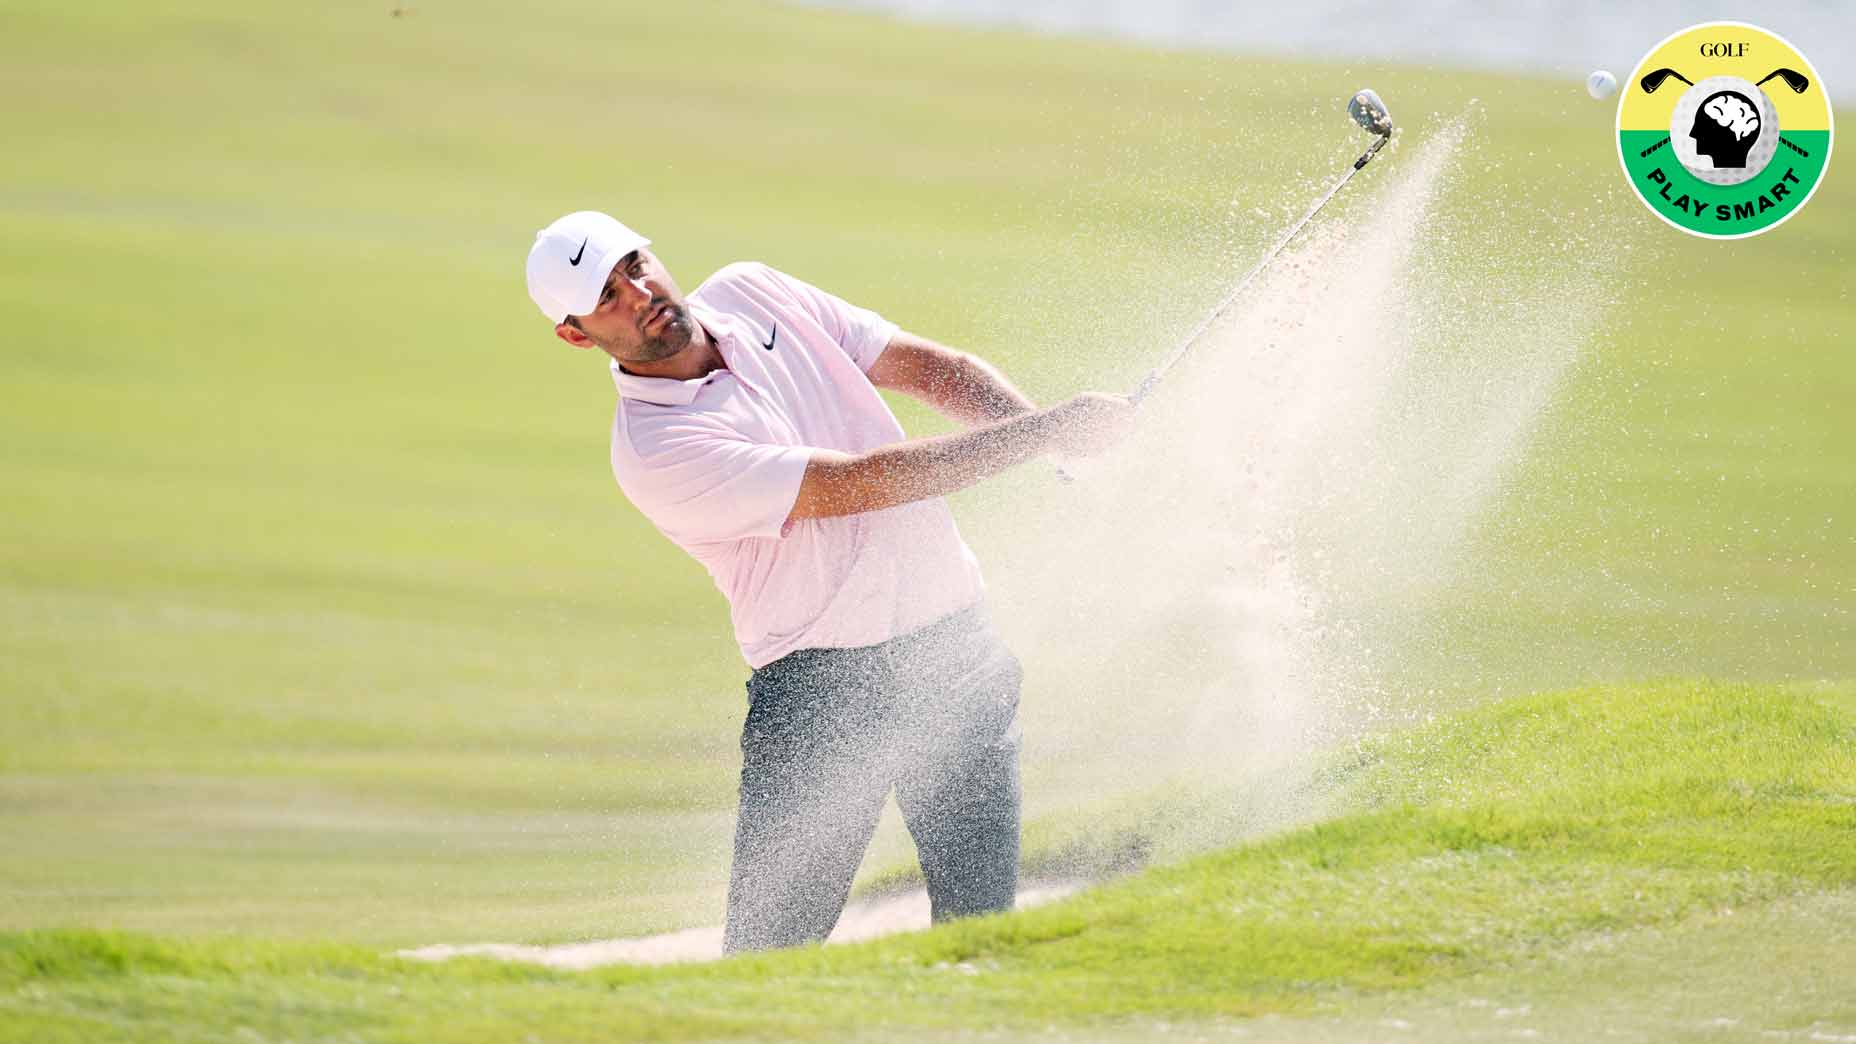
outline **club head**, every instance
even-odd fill
[[[1775,77],[1779,77],[1796,93],[1801,94],[1809,88],[1810,82],[1808,78],[1801,74],[1788,68],[1778,68],[1758,82],[1756,86],[1762,85],[1769,80]]]
[[[1670,68],[1660,68],[1645,75],[1640,81],[1641,88],[1647,94],[1654,93],[1664,82],[1668,78],[1673,77],[1693,87],[1693,83],[1681,74]]]
[[[1365,130],[1381,137],[1389,137],[1393,130],[1393,121],[1385,104],[1372,89],[1362,89],[1355,92],[1348,102],[1347,110],[1350,117]]]

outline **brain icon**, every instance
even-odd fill
[[[1718,125],[1731,133],[1737,142],[1757,134],[1760,123],[1759,112],[1743,98],[1732,94],[1717,94],[1704,104],[1702,111]]]
[[[1747,169],[1748,155],[1762,135],[1765,119],[1753,98],[1737,90],[1721,90],[1708,95],[1694,112],[1692,124],[1688,133],[1694,144],[1695,154],[1714,171]]]

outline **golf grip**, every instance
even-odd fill
[[[1137,388],[1128,397],[1131,403],[1137,407],[1160,379],[1161,371],[1157,369],[1150,372]],[[1057,463],[1054,468],[1056,475],[1060,481],[1067,484],[1076,482],[1077,478],[1067,470],[1062,463]]]

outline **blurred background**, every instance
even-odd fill
[[[812,0],[815,7],[888,12],[911,19],[1017,28],[1066,35],[1104,35],[1156,45],[1265,56],[1386,61],[1580,78],[1594,68],[1610,68],[1621,78],[1654,43],[1688,26],[1709,21],[1752,21],[1805,49],[1835,98],[1847,100],[1856,88],[1849,56],[1812,43],[1843,38],[1856,26],[1856,13],[1848,4],[1783,1],[1761,5],[1756,13],[1735,5],[1684,3],[1662,0],[1622,5],[1584,0],[1569,3],[1488,5],[1447,1],[1391,5],[1365,2],[1325,2],[1273,8],[1195,0],[1157,0],[1137,3],[1112,0],[1032,0],[1020,4],[986,0]]]

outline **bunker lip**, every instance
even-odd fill
[[[504,943],[438,944],[398,951],[395,956],[433,962],[465,957],[483,957],[569,970],[586,970],[615,964],[654,965],[710,961],[722,958],[723,930],[719,925],[684,929],[648,936],[551,945],[533,945]],[[846,907],[827,943],[832,945],[858,942],[930,928],[928,896],[920,888],[855,902]],[[1018,892],[1016,909],[1025,910],[1071,896],[1088,885],[1084,881],[1062,880],[1029,884]]]

